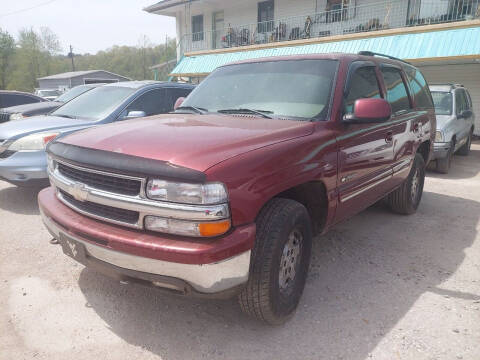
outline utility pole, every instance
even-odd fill
[[[71,58],[72,70],[73,71],[75,71],[74,57],[73,48],[71,44],[70,47],[70,51],[67,56]]]

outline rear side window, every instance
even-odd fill
[[[356,70],[351,79],[350,84],[351,84],[346,97],[345,102],[345,114],[353,113],[353,108],[356,100],[364,98],[380,98],[380,90],[376,74],[375,68],[371,66],[363,67]]]
[[[166,89],[167,93],[167,104],[169,108],[168,112],[169,111],[173,111],[174,105],[178,98],[183,97],[187,97],[191,91],[190,89],[174,88],[168,88]]]
[[[40,100],[36,98],[28,96],[29,95],[15,94],[3,94],[2,97],[2,107],[8,107],[26,104],[35,103],[40,102]]]
[[[459,89],[455,91],[456,113],[457,115],[461,114],[464,110],[468,110],[469,108],[469,104],[466,95],[465,91],[463,89]]]
[[[381,70],[384,80],[387,92],[387,100],[390,104],[392,109],[392,113],[397,113],[401,111],[407,111],[411,109],[410,103],[406,87],[401,76],[401,72],[399,69],[388,67],[383,67]]]
[[[406,72],[410,87],[411,92],[415,102],[417,108],[426,108],[428,109],[433,107],[432,101],[429,90],[428,85],[420,71],[419,71],[414,68],[407,67],[405,70]]]

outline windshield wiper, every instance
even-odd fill
[[[200,114],[204,114],[209,111],[208,110],[204,108],[197,107],[191,106],[180,106],[174,111],[183,110],[192,110],[197,113]]]
[[[249,114],[255,114],[263,117],[265,118],[272,119],[274,118],[266,114],[273,114],[273,112],[272,111],[262,110],[258,110],[243,108],[240,108],[236,109],[225,109],[216,111],[219,113],[232,114],[238,113],[240,114],[244,113]]]
[[[78,118],[70,115],[61,114],[58,114],[54,115],[52,114],[50,115],[66,118],[72,119],[76,119]]]

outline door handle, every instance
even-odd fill
[[[387,143],[391,143],[393,140],[393,132],[391,131],[389,131],[386,133],[385,140]]]

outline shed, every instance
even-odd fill
[[[108,83],[131,80],[132,79],[104,70],[88,70],[84,71],[67,72],[40,78],[37,79],[40,89],[68,89],[79,85],[95,83]]]

